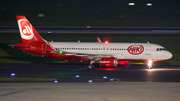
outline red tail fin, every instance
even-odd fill
[[[16,16],[18,24],[21,37],[23,43],[27,43],[40,42],[45,42],[45,41],[38,33],[26,18],[25,16],[17,16],[19,15]]]

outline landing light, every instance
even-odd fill
[[[148,60],[148,66],[151,67],[152,65],[153,60],[152,62],[152,60]]]

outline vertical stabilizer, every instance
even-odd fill
[[[25,16],[21,16],[17,15],[16,18],[17,18],[17,22],[18,24],[21,37],[23,43],[28,43],[41,42],[45,42],[45,41],[38,33],[26,18]]]

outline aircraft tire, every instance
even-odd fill
[[[88,67],[89,70],[92,70],[93,68],[92,64],[91,66],[90,64]]]

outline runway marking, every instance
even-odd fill
[[[77,69],[71,71],[76,71],[85,70],[87,68],[80,68],[82,69]]]
[[[15,94],[25,92],[33,90],[38,90],[42,88],[28,88],[30,89],[19,90],[21,91],[16,91],[4,94],[1,94],[0,96],[6,96]]]

